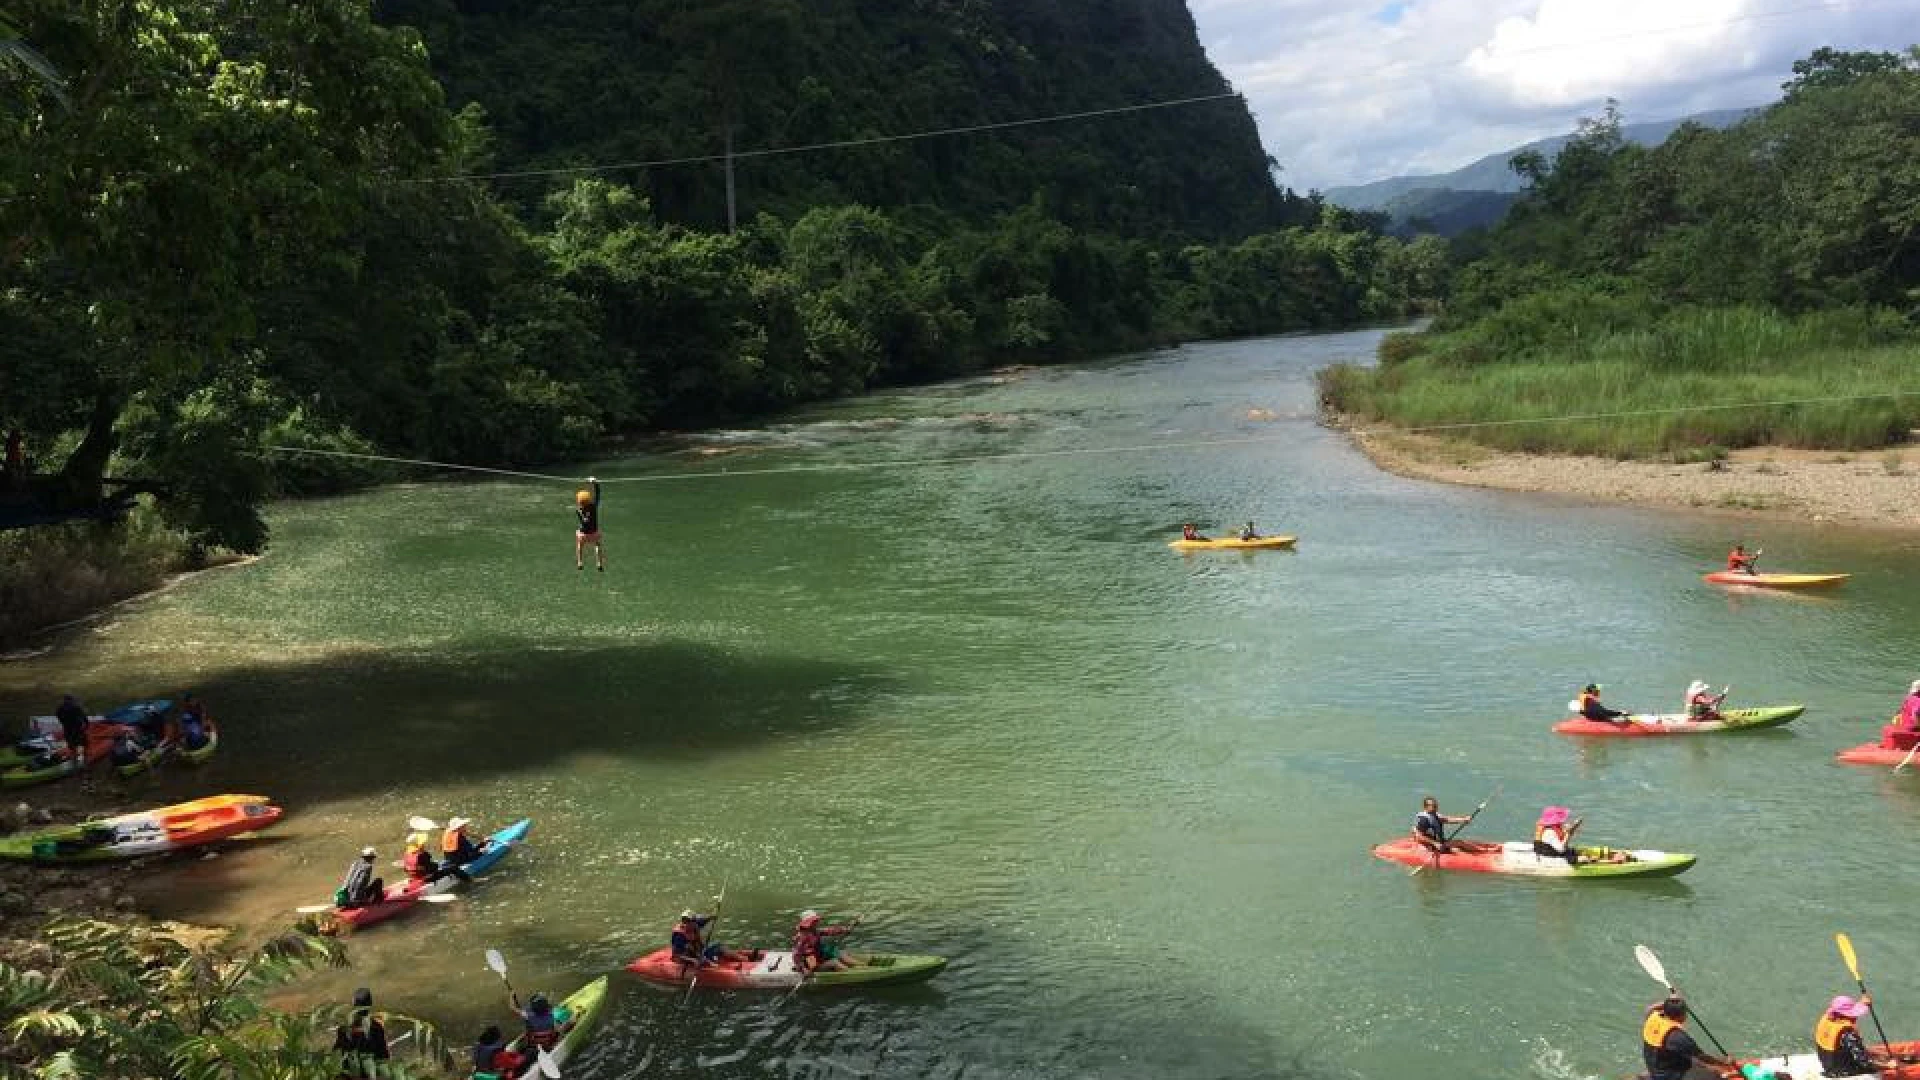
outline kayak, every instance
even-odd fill
[[[320,929],[327,933],[344,933],[398,916],[418,906],[424,897],[453,891],[464,882],[456,875],[449,874],[429,881],[406,880],[387,887],[381,900],[353,908],[334,908],[320,918]],[[469,877],[477,877],[484,874],[509,855],[515,846],[524,839],[531,827],[531,819],[522,819],[489,836],[480,855],[463,868]]]
[[[1768,707],[1722,710],[1718,720],[1692,721],[1684,713],[1668,714],[1636,714],[1623,717],[1617,722],[1591,720],[1583,717],[1573,717],[1555,724],[1551,730],[1561,734],[1583,736],[1650,736],[1693,735],[1749,731],[1781,726],[1800,716],[1805,710],[1804,704]]]
[[[1372,848],[1374,856],[1408,866],[1527,877],[1593,879],[1672,876],[1683,872],[1695,864],[1697,856],[1649,849],[1615,850],[1627,857],[1627,861],[1615,863],[1594,862],[1571,866],[1563,859],[1536,855],[1530,842],[1491,843],[1467,841],[1455,841],[1453,852],[1436,857],[1412,837],[1404,837]],[[1610,849],[1581,846],[1578,850],[1584,854],[1605,852]]]
[[[219,741],[218,728],[209,720],[205,726],[207,741],[199,748],[187,749],[183,740],[179,753],[180,760],[184,763],[194,765],[203,764],[211,758],[217,749]]]
[[[1758,1076],[1790,1077],[1794,1080],[1825,1080],[1827,1074],[1821,1069],[1817,1053],[1806,1052],[1796,1054],[1758,1059],[1742,1059],[1741,1065],[1753,1065]],[[1870,1074],[1883,1080],[1920,1080],[1920,1041],[1892,1042],[1891,1049],[1899,1065]],[[1877,1055],[1883,1052],[1884,1044],[1875,1041],[1865,1040],[1870,1051]]]
[[[88,862],[133,858],[205,845],[270,826],[285,812],[259,795],[221,795],[136,813],[116,816],[0,839],[0,859],[43,862]]]
[[[1909,750],[1884,747],[1879,741],[1862,744],[1836,753],[1836,760],[1842,763],[1859,765],[1896,767],[1909,758]],[[1914,753],[1911,761],[1916,765],[1920,765],[1920,753]]]
[[[601,976],[561,1002],[555,1009],[555,1017],[563,1024],[570,1021],[571,1025],[548,1054],[556,1070],[593,1037],[604,1012],[603,1007],[609,984],[609,976]],[[528,1080],[542,1075],[536,1058],[530,1058],[526,1066],[513,1080]],[[524,1052],[524,1035],[507,1044],[509,1049],[517,1053]]]
[[[880,953],[845,954],[852,966],[846,971],[821,971],[804,980],[809,988],[820,988],[892,984],[929,979],[946,967],[946,957]],[[793,965],[791,950],[752,950],[752,959],[722,960],[701,969],[697,987],[705,989],[746,989],[791,990],[803,981],[801,974]],[[670,946],[632,960],[625,969],[653,982],[684,986],[690,981],[691,969],[673,958]]]
[[[84,759],[72,756],[64,756],[60,759],[40,767],[35,766],[32,759],[20,759],[14,764],[0,768],[0,789],[9,789],[25,787],[53,781],[80,772],[84,767]]]
[[[100,760],[106,757],[117,737],[125,730],[137,728],[141,721],[156,713],[163,715],[172,707],[169,699],[148,699],[123,705],[103,715],[89,716],[86,736],[88,760]],[[31,758],[36,752],[30,747],[44,738],[63,739],[62,729],[57,718],[52,716],[29,717],[30,737],[17,744],[0,748],[0,767]]]
[[[1262,536],[1247,541],[1234,537],[1226,537],[1203,540],[1177,540],[1169,542],[1168,547],[1180,551],[1277,549],[1292,548],[1298,539],[1293,536]]]
[[[1806,588],[1836,585],[1848,579],[1851,574],[1814,574],[1770,573],[1750,574],[1742,572],[1720,571],[1704,575],[1704,581],[1714,584],[1777,588]]]
[[[146,772],[158,765],[173,753],[177,747],[176,740],[170,736],[154,744],[143,748],[138,758],[128,763],[115,765],[115,772],[123,778],[136,776]]]

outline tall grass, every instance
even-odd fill
[[[1895,445],[1920,423],[1920,342],[1898,317],[1862,310],[1835,311],[1793,318],[1753,308],[1683,309],[1627,324],[1612,309],[1579,334],[1508,312],[1449,334],[1431,335],[1419,348],[1397,341],[1376,367],[1339,366],[1321,373],[1322,397],[1333,407],[1354,416],[1415,428],[1466,424],[1448,433],[1501,449],[1632,458],[1696,453],[1700,448],[1769,445],[1852,451]],[[1535,301],[1517,303],[1536,316],[1567,306]],[[1908,397],[1869,397],[1896,391],[1913,392]]]
[[[38,527],[0,532],[0,645],[15,645],[37,630],[76,618],[109,603],[157,586],[169,572],[188,568],[195,559],[181,535],[165,528],[151,512],[141,507],[119,527],[88,523]]]

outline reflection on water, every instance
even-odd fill
[[[1832,752],[1870,737],[1916,671],[1914,541],[1768,523],[1765,546],[1796,565],[1847,568],[1856,578],[1828,596],[1727,594],[1698,580],[1725,554],[1727,522],[1419,484],[1378,473],[1311,417],[1314,368],[1371,352],[1372,333],[1198,346],[1084,368],[1033,370],[810,410],[767,428],[695,435],[654,455],[594,465],[602,478],[712,471],[714,479],[608,485],[606,576],[572,571],[570,485],[437,482],[279,508],[270,557],[143,602],[54,652],[0,663],[0,710],[38,713],[70,686],[101,702],[191,685],[211,702],[228,738],[209,769],[142,780],[137,798],[167,802],[213,790],[264,790],[291,810],[275,838],[138,873],[160,911],[267,931],[327,894],[363,842],[396,851],[408,815],[536,821],[529,842],[479,890],[353,938],[354,970],[318,977],[301,992],[338,1001],[358,985],[441,1020],[457,1040],[508,1017],[481,950],[504,949],[519,987],[563,994],[662,942],[674,914],[726,890],[724,941],[781,943],[802,907],[869,915],[856,944],[953,958],[932,984],[852,994],[681,996],[618,977],[609,1025],[569,1076],[1181,1077],[1606,1076],[1631,1071],[1640,1007],[1654,991],[1630,955],[1645,940],[1743,1046],[1789,1048],[1839,976],[1830,933],[1844,925],[1876,971],[1920,962],[1907,907],[1920,780],[1833,765]],[[1457,811],[1500,789],[1472,835],[1523,840],[1540,805],[1578,805],[1596,842],[1698,851],[1701,863],[1678,880],[1581,884],[1419,874],[1368,857],[1431,793]],[[1809,703],[1790,728],[1738,737],[1607,742],[1550,734],[1565,700],[1588,680],[1635,705],[1669,700],[1694,676],[1732,684],[1739,701]],[[1254,434],[1260,442],[863,471],[722,476],[744,452],[755,469],[1222,441]],[[1248,520],[1302,537],[1298,551],[1177,555],[1164,546],[1185,520],[1215,528]]]

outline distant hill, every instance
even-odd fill
[[[1323,193],[1328,202],[1358,211],[1389,213],[1398,232],[1425,216],[1436,221],[1435,231],[1448,235],[1498,220],[1523,186],[1521,178],[1510,169],[1509,161],[1521,152],[1537,151],[1551,160],[1573,136],[1569,134],[1542,139],[1482,158],[1458,170],[1442,174],[1396,177],[1364,184],[1329,189]],[[1629,124],[1621,132],[1629,142],[1656,146],[1689,121],[1716,129],[1730,127],[1758,111],[1757,107],[1710,111],[1675,120]],[[1441,220],[1469,221],[1458,230],[1437,227]]]

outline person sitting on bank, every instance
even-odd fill
[[[1870,1054],[1856,1023],[1857,1019],[1870,1011],[1871,1001],[1870,994],[1858,1000],[1842,994],[1833,998],[1814,1030],[1814,1038],[1822,1074],[1829,1077],[1875,1076],[1880,1069],[1895,1064],[1886,1058]]]
[[[802,913],[797,925],[792,942],[793,965],[805,976],[821,971],[841,971],[849,968],[849,963],[838,955],[838,944],[831,944],[828,939],[846,936],[853,926],[822,926],[822,916],[816,911],[809,910]]]
[[[1188,523],[1183,526],[1183,531],[1182,540],[1192,542],[1205,542],[1210,539],[1200,532],[1193,523]]]
[[[1712,693],[1708,684],[1704,681],[1696,680],[1689,684],[1686,694],[1686,711],[1688,719],[1695,722],[1712,722],[1720,719],[1720,706],[1728,695],[1725,690],[1717,696]]]
[[[1706,1054],[1683,1027],[1689,1013],[1685,1001],[1676,994],[1648,1008],[1642,1031],[1642,1055],[1646,1069],[1645,1080],[1685,1080],[1696,1062],[1718,1069],[1733,1068],[1737,1064],[1731,1060]]]
[[[377,853],[375,848],[369,846],[362,849],[359,857],[352,863],[341,887],[336,894],[336,905],[343,909],[360,908],[379,901],[384,897],[385,891],[384,881],[373,873]]]
[[[478,1038],[472,1050],[473,1073],[472,1080],[516,1080],[527,1063],[525,1056],[507,1048],[507,1041],[498,1025],[489,1025]]]
[[[403,867],[410,880],[418,882],[431,882],[442,874],[442,868],[435,861],[427,850],[429,836],[423,832],[414,832],[408,836],[402,862]]]
[[[1414,819],[1411,834],[1421,845],[1437,855],[1451,851],[1446,829],[1450,825],[1462,825],[1470,819],[1464,816],[1449,816],[1441,813],[1436,799],[1430,796],[1423,798],[1422,808]]]
[[[1596,683],[1588,683],[1577,699],[1578,714],[1585,719],[1603,722],[1619,722],[1629,714],[1611,709],[1604,706],[1601,701],[1601,686]]]
[[[361,988],[355,992],[354,1003],[347,1023],[337,1028],[333,1050],[341,1055],[339,1076],[351,1078],[372,1078],[380,1075],[379,1063],[390,1059],[390,1048],[383,1022],[373,1011],[371,990]]]
[[[1727,556],[1727,571],[1732,573],[1757,574],[1756,564],[1758,558],[1765,552],[1759,551],[1748,553],[1742,544],[1737,543]]]
[[[1249,542],[1259,538],[1253,521],[1249,520],[1239,532],[1239,539],[1244,542]]]
[[[55,712],[55,716],[60,725],[69,749],[75,755],[84,757],[90,720],[88,713],[73,694],[65,694]]]

